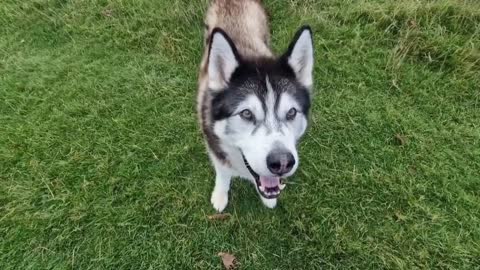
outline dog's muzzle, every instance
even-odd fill
[[[242,152],[242,157],[245,165],[248,170],[255,180],[256,185],[257,189],[261,196],[268,199],[273,199],[278,197],[280,193],[285,187],[286,185],[280,177],[264,176],[259,175],[253,170],[245,157]]]

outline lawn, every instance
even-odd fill
[[[480,267],[480,3],[475,1],[440,0],[436,1],[358,1],[348,0],[290,1],[268,0],[265,4],[271,16],[272,40],[275,51],[282,52],[300,24],[309,24],[313,27],[316,56],[315,71],[315,93],[309,130],[300,146],[301,166],[281,196],[278,207],[272,211],[264,207],[250,184],[234,180],[227,212],[232,215],[228,220],[214,221],[207,219],[214,211],[209,201],[215,178],[198,127],[195,109],[197,73],[202,51],[203,17],[208,1],[169,0],[2,0],[0,4],[0,269],[222,269],[218,252],[230,252],[236,256],[241,269],[328,269],[332,268],[389,269],[433,268],[472,269]]]

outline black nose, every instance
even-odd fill
[[[295,161],[294,157],[290,152],[282,151],[273,151],[267,155],[267,166],[269,170],[273,173],[277,175],[282,175],[287,173],[290,172],[293,167],[295,163]]]

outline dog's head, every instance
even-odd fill
[[[277,59],[244,59],[238,52],[233,41],[220,29],[216,29],[211,33],[208,66],[208,86],[213,95],[212,102],[212,119],[214,132],[222,142],[241,151],[245,165],[255,179],[258,189],[263,197],[270,198],[277,197],[284,186],[281,179],[292,175],[298,167],[299,159],[296,147],[297,142],[306,130],[312,90],[313,53],[312,34],[310,28],[306,26],[298,30],[287,51]]]

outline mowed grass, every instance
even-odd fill
[[[264,208],[251,185],[244,181],[234,181],[227,212],[232,214],[230,220],[213,222],[206,218],[214,212],[209,202],[214,176],[197,126],[195,103],[197,72],[202,53],[203,17],[208,1],[127,0],[97,1],[38,0],[28,1],[3,0],[0,4],[0,269],[222,269],[217,252],[230,252],[236,256],[242,269],[325,269],[333,268],[394,269],[433,268],[472,269],[480,267],[480,4],[475,1],[392,1],[282,1],[270,0],[265,3],[270,14],[274,48],[279,53],[287,46],[295,30],[302,24],[310,24],[314,30],[316,55],[315,72],[315,94],[309,131],[300,146],[301,166],[281,197],[278,207],[273,210]]]

